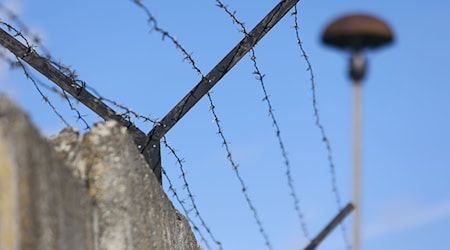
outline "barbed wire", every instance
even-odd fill
[[[75,71],[59,62],[54,61],[51,57],[49,52],[41,43],[42,40],[36,35],[31,36],[34,44],[29,43],[24,34],[30,31],[22,21],[12,12],[10,14],[13,20],[18,24],[20,28],[16,29],[0,20],[0,24],[6,25],[10,31],[14,31],[16,37],[21,37],[29,50],[27,53],[34,53],[36,47],[39,47],[46,55],[49,62],[64,74],[80,86],[80,91],[87,89],[91,90],[97,97],[96,101],[103,102],[108,102],[124,112],[116,113],[130,121],[134,118],[158,125],[158,119],[154,119],[149,116],[142,115],[115,101],[101,96],[97,91],[78,78],[78,76]],[[303,56],[308,66],[311,78],[314,115],[316,120],[316,124],[319,129],[327,151],[327,155],[330,167],[332,187],[338,207],[341,208],[341,198],[337,187],[336,172],[333,158],[331,145],[326,134],[319,115],[316,94],[316,87],[314,75],[311,64],[300,39],[296,5],[294,11],[295,26],[297,41]],[[281,131],[277,122],[271,102],[263,80],[265,75],[261,72],[257,64],[255,52],[253,48],[250,51],[250,58],[255,69],[253,73],[261,84],[264,95],[263,101],[266,102],[279,144],[287,169],[286,173],[289,187],[292,191],[291,195],[293,196],[296,210],[301,221],[304,220],[303,214],[300,209],[300,202],[296,195],[291,174],[291,169],[290,164],[284,144],[281,137]],[[248,194],[248,190],[238,170],[239,166],[234,161],[230,148],[223,131],[211,94],[208,91],[207,95],[210,107],[219,136],[227,154],[227,158],[233,169],[237,178],[239,181],[245,198],[254,216],[260,232],[264,239],[267,247],[272,249],[268,236],[264,229],[260,220],[256,209]],[[15,67],[19,67],[24,71],[24,75],[33,82],[33,84],[43,99],[66,125],[70,126],[56,108],[42,92],[40,87],[45,87],[67,100],[70,109],[77,114],[77,120],[82,120],[88,129],[89,126],[83,116],[72,103],[72,97],[68,96],[65,90],[43,84],[40,80],[32,76],[31,72],[20,58],[16,56],[17,61]],[[152,27],[152,29],[162,34],[162,39],[168,38],[183,55],[185,60],[190,63],[194,71],[204,79],[206,79],[202,72],[197,66],[192,56],[177,40],[177,39],[165,30],[159,27],[156,20],[147,7],[144,6],[140,0],[131,0],[147,13],[149,23]],[[201,217],[194,202],[194,198],[189,188],[183,165],[183,159],[177,156],[175,149],[168,144],[165,137],[163,137],[163,142],[176,159],[180,167],[185,188],[192,203],[193,208],[202,225],[208,233],[211,233]],[[165,171],[162,168],[162,172],[168,180],[170,190],[183,208],[187,218],[189,210],[184,207],[184,201],[180,199]],[[245,25],[236,18],[234,13],[230,12],[219,0],[216,0],[233,20],[236,23],[242,27],[241,31],[247,36],[249,35],[245,28]],[[305,237],[309,238],[306,228],[306,223],[302,224],[302,228],[304,231]],[[199,234],[209,250],[210,247],[203,235]],[[188,218],[194,230],[200,231],[196,225]],[[346,233],[345,224],[341,224],[345,241]],[[210,234],[215,243],[221,248],[221,243]],[[0,4],[0,8],[5,9],[4,5]],[[347,248],[351,248],[346,240]]]
[[[191,64],[193,69],[197,72],[198,75],[203,75],[200,69],[197,67],[195,62],[191,55],[191,53],[188,53],[186,49],[179,43],[177,39],[166,30],[165,30],[159,26],[157,20],[147,7],[143,4],[141,0],[131,0],[146,13],[148,20],[147,20],[150,26],[151,26],[151,30],[158,32],[162,35],[162,39],[164,40],[166,38],[170,39],[177,49],[181,51],[184,57],[184,60],[186,60]]]
[[[339,212],[342,208],[342,204],[341,197],[338,187],[337,182],[336,171],[331,144],[331,143],[326,134],[325,129],[321,121],[318,106],[315,77],[311,62],[307,54],[302,41],[300,37],[300,29],[298,19],[298,10],[296,4],[291,15],[294,17],[294,28],[298,46],[300,50],[302,56],[307,65],[307,70],[310,75],[311,88],[312,98],[312,105],[315,119],[315,123],[319,130],[324,144],[327,152],[327,158],[329,166],[331,177],[331,183],[332,191],[335,197],[336,204]],[[347,230],[344,223],[340,223],[342,231],[343,239],[347,249],[353,249],[347,236]]]
[[[37,34],[33,34],[31,30],[19,17],[19,15],[5,5],[1,3],[0,4],[0,8],[11,21],[16,24],[16,28],[22,32],[26,36],[30,37],[35,47],[40,49],[44,53],[46,58],[50,58],[51,57],[50,52],[43,44],[42,42],[42,38]]]
[[[140,120],[144,122],[150,122],[154,125],[158,124],[158,119],[156,118],[151,118],[150,115],[143,115],[134,111],[130,108],[113,100],[100,95],[98,91],[82,82],[84,84],[85,88],[91,92],[97,97],[100,102],[105,102],[110,104],[122,110],[124,112],[118,113],[118,114],[126,118],[131,121],[132,117],[133,117]]]
[[[47,52],[47,57],[45,58],[51,65],[55,67],[64,75],[69,78],[72,82],[77,84],[77,86],[71,86],[78,88],[78,92],[81,93],[85,89],[91,91],[95,96],[95,102],[99,103],[103,102],[109,103],[114,106],[120,109],[123,112],[118,112],[117,115],[121,116],[132,124],[135,125],[132,121],[133,118],[140,120],[144,122],[151,122],[156,125],[158,119],[154,119],[147,115],[143,115],[134,111],[126,106],[115,101],[100,95],[98,91],[93,88],[89,86],[82,80],[80,80],[76,71],[65,65],[60,62],[56,61],[52,59],[49,52]],[[90,128],[90,127],[79,110],[72,103],[71,99],[63,89],[59,90],[58,88],[48,88],[65,99],[67,101],[69,108],[77,114],[77,120],[81,120],[86,125],[86,128]],[[14,37],[20,37],[23,41],[28,49],[28,53],[36,53],[35,51],[36,45],[30,43],[25,34],[18,29],[7,23],[0,20],[0,24],[4,25],[11,32],[15,32]],[[43,44],[39,44],[40,48],[48,51]],[[20,20],[15,14],[13,19],[20,21]],[[22,23],[26,30],[30,30]],[[46,97],[46,101],[50,99]]]
[[[22,71],[27,79],[31,81],[33,85],[41,97],[44,103],[46,103],[51,108],[53,112],[66,126],[71,126],[64,118],[53,103],[50,100],[43,92],[39,86],[43,86],[43,83],[32,76],[32,75],[28,69],[19,57],[15,56],[15,61],[2,54],[1,58],[9,64],[12,69],[18,68],[22,69]],[[18,30],[11,25],[0,20],[0,24],[6,26],[9,31],[13,31],[15,37],[20,37],[26,44],[29,49],[28,53],[32,53],[33,47],[28,41],[26,37]],[[47,88],[58,92],[58,91],[54,89],[47,86]],[[65,96],[60,92],[59,92],[60,96]],[[87,124],[80,114],[79,118],[80,117]]]
[[[39,48],[44,53],[46,58],[51,61],[53,65],[58,66],[63,65],[55,63],[51,60],[51,55],[50,50],[47,49],[42,42],[42,40],[38,34],[32,34],[31,30],[19,17],[16,13],[4,5],[0,3],[0,9],[8,16],[10,20],[16,24],[18,28],[13,27],[8,24],[7,26],[9,30],[14,30],[17,34],[21,33],[20,37],[23,39],[29,48],[30,44],[25,36],[29,36],[33,42],[32,48]],[[54,87],[50,87],[39,80],[36,81],[39,85],[44,86],[48,89],[57,94],[67,101],[70,109],[71,110],[76,113],[76,121],[82,121],[85,126],[85,130],[90,130],[90,126],[78,109],[74,106],[71,100],[72,97],[68,95],[63,89],[59,90],[58,88]],[[30,71],[28,71],[28,75],[32,76],[31,75]],[[45,97],[46,101],[50,98]],[[22,68],[25,66],[22,62]],[[69,125],[65,123],[66,127]],[[61,115],[57,117],[62,117]],[[33,77],[31,78],[38,79]],[[21,30],[21,32],[18,31]]]
[[[266,245],[269,249],[273,249],[272,245],[259,217],[256,209],[248,193],[248,190],[242,177],[238,169],[239,166],[235,163],[230,149],[229,144],[223,132],[222,125],[221,127],[220,121],[215,111],[215,107],[212,101],[210,93],[207,94],[210,104],[210,109],[212,113],[214,118],[214,122],[218,130],[217,135],[218,133],[222,141],[222,146],[224,147],[227,154],[227,158],[233,169],[236,177],[241,185],[241,190],[250,209],[258,226],[260,233],[264,239]]]
[[[76,109],[72,103],[71,99],[74,97],[69,96],[65,91],[54,86],[51,86],[42,81],[33,74],[31,72],[29,68],[24,64],[20,58],[16,57],[15,56],[16,60],[13,60],[2,53],[0,53],[0,59],[4,60],[5,62],[9,64],[11,69],[21,68],[23,72],[27,79],[28,79],[32,82],[34,86],[45,102],[49,104],[49,105],[61,121],[67,126],[69,126],[69,124],[57,110],[55,105],[51,104],[49,98],[43,94],[43,91],[39,88],[42,87],[56,94],[67,101],[71,110],[75,112],[77,121],[80,120],[84,123],[86,131],[91,129],[89,125],[85,119],[84,119],[82,114]]]
[[[216,238],[213,234],[209,227],[207,226],[205,221],[201,215],[197,205],[194,197],[187,180],[186,172],[184,166],[184,160],[180,157],[178,155],[173,147],[169,145],[165,136],[162,138],[162,142],[165,146],[165,147],[169,149],[170,153],[175,158],[178,165],[181,173],[181,177],[183,181],[183,185],[186,190],[188,194],[188,197],[191,202],[192,207],[195,212],[195,214],[200,221],[202,226],[206,231],[211,238],[219,248],[220,249],[222,249],[222,243],[218,240]]]
[[[70,109],[76,113],[76,117],[77,121],[80,120],[85,124],[85,130],[91,130],[89,125],[80,112],[72,103],[70,99],[64,90],[49,86],[36,78],[31,73],[19,57],[15,56],[16,60],[15,62],[9,61],[10,65],[14,65],[17,64],[22,69],[25,76],[28,79],[32,82],[35,88],[41,96],[43,98],[44,102],[48,104],[56,115],[64,124],[66,126],[70,127],[70,125],[52,103],[48,97],[44,95],[39,86],[43,86],[47,89],[57,94],[61,97],[66,100],[68,104]],[[0,20],[0,24],[1,24],[7,27],[8,31],[15,33],[14,37],[20,37],[26,45],[28,49],[28,53],[33,53],[34,49],[37,45],[32,45],[28,40],[23,32],[20,31],[16,28],[11,25]],[[20,23],[20,26],[28,32],[29,30],[12,11],[0,4],[0,8],[1,8],[13,17],[16,22]],[[3,57],[4,61],[8,58]],[[40,41],[36,39],[32,40]]]
[[[143,122],[151,122],[156,125],[158,119],[153,119],[148,115],[143,115],[136,112],[122,104],[101,95],[93,88],[89,86],[83,81],[79,79],[76,71],[65,65],[59,61],[55,61],[52,57],[49,49],[46,48],[38,34],[32,34],[30,29],[19,17],[16,13],[2,4],[0,4],[0,9],[2,9],[5,13],[13,22],[17,24],[18,28],[15,28],[9,25],[8,29],[13,28],[14,31],[21,34],[21,38],[25,41],[27,47],[38,48],[44,52],[45,57],[51,64],[61,71],[64,75],[68,77],[73,81],[80,84],[81,87],[80,92],[85,88],[89,90],[95,94],[99,102],[104,101],[122,110],[124,112],[117,114],[127,118],[130,122],[133,117],[142,121]],[[77,116],[77,120],[82,120],[86,126],[87,123],[76,107],[72,103],[70,98],[65,98],[69,106],[72,111],[76,112]],[[33,45],[30,46],[30,44],[26,38],[27,33],[31,38],[32,36]],[[69,97],[64,90],[62,92],[64,97]],[[23,30],[20,33],[19,30]]]
[[[41,96],[44,103],[48,104],[53,111],[57,116],[66,126],[70,127],[70,125],[59,112],[56,108],[56,106],[52,104],[52,103],[47,96],[45,96],[39,86],[38,81],[33,78],[26,67],[23,63],[20,58],[16,58],[17,60],[13,67],[20,67],[22,70],[27,79],[29,79],[33,84],[33,85],[40,95]]]
[[[172,182],[168,175],[164,169],[165,168],[161,168],[161,171],[163,175],[166,179],[169,186],[168,189],[173,195],[182,208],[186,218],[191,225],[191,226],[195,232],[196,231],[200,237],[202,242],[204,243],[207,248],[208,249],[212,249],[211,248],[208,241],[200,230],[199,228],[194,221],[190,218],[189,211],[184,204],[186,202],[185,201],[181,199],[172,183]]]
[[[300,204],[300,200],[298,196],[294,187],[294,183],[293,178],[291,172],[291,167],[287,152],[281,134],[281,130],[278,122],[275,115],[272,103],[265,84],[264,79],[265,75],[261,72],[256,59],[256,53],[253,47],[250,51],[250,59],[252,62],[255,71],[251,74],[254,74],[259,82],[264,96],[263,100],[267,104],[269,116],[275,129],[275,135],[278,141],[279,145],[286,169],[286,174],[289,190],[290,188],[290,194],[294,202],[294,208],[296,212],[305,238],[311,240],[308,230],[307,224],[303,213]],[[236,15],[236,11],[232,12],[229,9],[224,3],[219,0],[216,0],[217,6],[225,11],[232,20],[232,22],[240,26],[240,32],[246,36],[250,36],[246,29],[245,23],[239,20]]]
[[[209,92],[207,94],[210,106],[210,110],[213,115],[213,119],[218,130],[217,134],[218,133],[222,141],[222,144],[225,148],[227,154],[227,158],[229,161],[240,184],[246,201],[249,207],[253,214],[255,220],[258,226],[260,233],[264,239],[266,245],[269,249],[273,249],[269,239],[269,238],[263,226],[256,209],[247,191],[247,188],[243,179],[238,169],[238,165],[234,162],[230,148],[225,136],[217,114],[215,110],[214,100]],[[207,79],[200,69],[197,67],[195,62],[193,58],[181,44],[167,31],[163,29],[158,26],[157,21],[146,6],[139,0],[132,0],[134,3],[144,10],[148,17],[148,21],[152,27],[152,29],[162,34],[163,38],[167,37],[170,39],[177,49],[181,51],[184,57],[191,65],[194,71],[202,77],[202,79]],[[190,94],[193,92],[191,90]],[[150,141],[150,137],[148,141]]]
[[[180,43],[167,31],[159,27],[156,19],[151,13],[149,9],[139,0],[131,0],[146,13],[148,19],[148,23],[151,25],[152,29],[162,34],[162,38],[169,38],[171,42],[175,45],[176,49],[180,50],[183,55],[185,60],[188,60],[192,67],[198,74],[203,76],[200,69],[196,65],[195,61],[192,57]],[[197,205],[186,178],[186,173],[183,166],[183,160],[177,156],[175,149],[170,146],[164,136],[162,139],[163,144],[168,148],[171,153],[176,159],[181,171],[181,175],[189,198],[191,202],[196,215],[200,221],[202,226],[206,231],[211,238],[220,249],[222,249],[222,243],[216,239],[210,228],[207,225],[200,213]],[[147,143],[148,144],[152,138],[149,136]],[[188,213],[188,209],[183,212]]]

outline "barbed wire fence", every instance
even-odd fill
[[[43,48],[46,52],[46,59],[62,73],[67,76],[75,83],[81,83],[79,87],[91,91],[96,97],[94,102],[99,103],[108,102],[124,112],[116,113],[131,123],[132,118],[140,119],[145,122],[151,122],[156,125],[157,120],[150,117],[135,112],[131,109],[113,100],[102,96],[94,88],[90,87],[83,81],[79,80],[75,71],[66,66],[61,63],[51,60],[49,50],[45,49],[44,45],[40,43],[40,39],[33,39],[33,41],[37,41],[37,45],[33,44],[26,38],[25,33],[7,23],[0,20],[0,24],[6,26],[8,30],[13,32],[15,37],[20,37],[27,48],[28,53],[37,53],[33,50],[38,47]],[[169,184],[168,190],[170,191],[183,210],[188,220],[195,232],[199,235],[201,240],[206,245],[207,249],[211,249],[208,241],[194,221],[190,216],[191,209],[195,211],[195,215],[200,221],[202,226],[221,250],[222,248],[221,243],[213,235],[211,231],[202,217],[195,202],[193,194],[190,190],[186,179],[186,175],[181,158],[177,155],[173,147],[170,146],[164,137],[163,144],[171,150],[172,155],[176,158],[181,170],[184,182],[184,187],[188,192],[188,197],[191,202],[192,209],[186,207],[186,202],[180,196],[173,185],[171,180],[164,170],[162,169],[165,178]],[[90,130],[89,124],[83,117],[80,112],[73,104],[71,100],[74,97],[69,97],[64,89],[51,86],[32,75],[29,69],[19,56],[15,56],[16,62],[2,53],[0,58],[6,61],[14,68],[18,67],[22,69],[25,77],[31,81],[42,98],[50,107],[55,115],[67,126],[71,126],[60,113],[55,106],[43,92],[40,87],[42,87],[58,95],[67,101],[70,108],[77,113],[77,117],[86,125],[86,130]],[[31,30],[21,21],[18,16],[4,6],[0,5],[1,9],[11,16],[12,20],[18,23],[19,27],[27,32]],[[152,20],[156,23],[156,19]],[[171,37],[175,43],[177,42]]]
[[[166,139],[164,138],[164,145],[171,150],[172,155],[176,158],[180,166],[184,182],[184,187],[188,192],[188,197],[191,202],[192,209],[186,207],[185,201],[181,198],[172,185],[169,177],[163,169],[162,170],[169,185],[168,190],[172,193],[176,200],[182,208],[189,222],[194,230],[200,237],[202,241],[208,249],[211,249],[208,242],[197,225],[190,217],[191,210],[195,210],[195,215],[200,221],[202,226],[221,250],[222,248],[221,243],[213,235],[210,228],[207,226],[205,221],[202,217],[195,202],[194,197],[189,187],[186,177],[186,173],[183,168],[181,158],[176,154],[174,149],[168,144]],[[148,116],[141,115],[133,111],[129,108],[115,101],[102,96],[94,89],[86,85],[86,83],[77,79],[77,76],[74,71],[60,63],[56,63],[50,59],[49,53],[46,53],[48,61],[54,65],[62,72],[70,77],[73,82],[78,82],[82,83],[81,87],[90,91],[98,98],[94,102],[107,102],[124,111],[120,115],[130,122],[132,118],[142,119],[145,122],[157,123],[157,121]],[[45,102],[50,106],[52,110],[66,126],[71,126],[58,111],[47,96],[41,91],[39,86],[43,86],[47,89],[57,94],[67,100],[71,109],[75,111],[86,126],[86,130],[91,128],[79,112],[73,105],[66,93],[64,89],[60,89],[48,85],[32,76],[28,69],[19,57],[16,56],[18,62],[11,62],[11,65],[18,65],[22,68],[26,78],[33,82],[33,84],[42,97]],[[32,45],[21,31],[4,22],[1,23],[16,34],[13,36],[19,36],[24,42],[29,49],[31,52],[38,45]],[[7,13],[11,14],[14,20],[18,22],[22,28],[27,31],[30,30],[20,20],[17,15],[8,10]],[[169,33],[158,28],[158,30],[170,37],[174,43],[178,43],[176,41]],[[156,20],[153,17],[152,21],[156,24]],[[43,47],[43,45],[39,43],[39,47]],[[8,58],[4,57],[5,61]],[[6,9],[3,5],[2,8]]]
[[[31,81],[44,101],[67,127],[71,125],[64,118],[41,89],[41,87],[66,100],[69,107],[75,114],[76,122],[81,121],[86,130],[90,130],[90,125],[76,106],[79,101],[104,119],[113,119],[128,128],[135,142],[144,155],[151,140],[154,130],[165,126],[164,120],[156,119],[149,116],[140,114],[125,106],[111,99],[102,96],[93,88],[80,79],[74,70],[54,60],[37,35],[30,35],[30,29],[11,11],[0,3],[0,9],[3,9],[18,28],[0,19],[0,25],[6,27],[13,37],[20,39],[24,46],[12,49],[19,53],[14,53],[13,59],[1,53],[0,60],[4,60],[14,68],[20,68],[27,79]],[[200,212],[187,178],[184,162],[173,146],[169,144],[163,133],[159,140],[169,151],[176,161],[180,170],[183,188],[187,194],[187,198],[182,199],[165,170],[161,166],[161,171],[168,184],[168,189],[181,207],[188,221],[207,249],[212,249],[209,241],[205,236],[204,231],[219,249],[223,248],[222,244],[213,233]],[[272,22],[274,16],[270,17],[269,13],[267,17],[271,26],[267,24],[257,36],[257,40],[242,44],[242,48],[250,45],[248,50],[254,69],[253,73],[260,84],[272,123],[286,169],[286,174],[289,190],[294,202],[294,208],[296,212],[305,238],[311,241],[299,199],[294,188],[290,162],[281,135],[279,123],[275,116],[273,106],[264,81],[264,76],[257,63],[254,47],[259,40],[278,21]],[[139,0],[131,0],[146,13],[151,30],[161,34],[163,40],[168,39],[182,55],[192,68],[201,78],[201,82],[187,96],[174,119],[178,121],[190,108],[188,103],[197,98],[196,93],[202,82],[210,83],[216,82],[238,62],[243,55],[238,59],[234,57],[228,62],[222,75],[217,78],[214,74],[204,74],[197,65],[192,56],[173,35],[159,26],[157,21],[148,8]],[[233,170],[240,184],[241,190],[267,248],[272,249],[272,244],[249,194],[245,180],[239,171],[239,165],[235,162],[230,146],[219,119],[214,101],[210,92],[206,90],[206,95],[209,102],[209,109],[212,114],[221,143],[225,150],[227,159]],[[314,75],[311,64],[301,43],[298,24],[297,9],[296,4],[293,14],[295,22],[296,37],[303,56],[308,66],[311,78],[314,114],[317,126],[320,130],[327,151],[331,174],[332,187],[338,208],[342,208],[337,183],[331,145],[327,137],[318,112],[316,96]],[[33,66],[34,60],[40,60],[53,67],[60,78],[63,76],[66,85],[51,86],[33,75],[27,64]],[[245,37],[243,41],[256,39],[254,31],[247,32],[244,23],[238,20],[234,12],[229,11],[228,7],[219,0],[216,0],[217,6],[225,11],[234,22],[241,27],[241,31]],[[136,127],[134,119],[154,124],[153,130],[146,134]],[[275,12],[285,8],[287,12],[298,1],[283,1],[274,8]],[[200,224],[200,228],[191,216],[192,212]],[[40,50],[46,56],[40,57],[36,49]],[[342,230],[345,241],[346,231],[342,223]],[[242,49],[239,45],[236,54],[241,54]],[[1,30],[0,36],[6,36],[8,33]],[[290,7],[283,6],[282,2],[289,2]],[[115,111],[107,105],[117,108],[120,112]],[[352,248],[346,240],[347,248]],[[27,34],[33,38],[27,40]],[[52,81],[52,76],[45,75]],[[185,204],[187,199],[190,204]]]
[[[231,152],[230,146],[225,136],[223,129],[216,111],[216,106],[214,103],[211,93],[208,91],[207,96],[209,103],[209,108],[213,116],[213,120],[217,128],[217,133],[220,137],[222,141],[222,145],[225,149],[227,158],[233,169],[237,179],[238,179],[241,186],[241,190],[250,209],[259,228],[259,231],[263,237],[266,245],[270,249],[272,249],[271,243],[259,217],[257,210],[253,203],[244,180],[239,171],[238,166],[233,159],[233,156]],[[133,0],[133,2],[145,12],[152,30],[161,33],[163,39],[167,37],[183,55],[184,59],[188,61],[194,71],[201,76],[201,79],[207,79],[206,77],[198,67],[192,56],[187,51],[170,33],[159,26],[155,18],[144,4],[139,0]],[[221,248],[222,248],[220,241],[218,242],[201,216],[191,191],[190,190],[185,171],[182,164],[182,160],[178,157],[173,148],[167,144],[167,140],[163,137],[163,141],[165,145],[170,151],[172,155],[176,158],[180,168],[184,186],[188,192],[188,196],[195,211],[196,215],[200,220],[202,225],[216,244]],[[180,119],[180,117],[176,117],[175,119]]]

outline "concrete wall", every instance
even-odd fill
[[[75,130],[68,128],[50,140],[44,138],[30,123],[28,118],[4,96],[0,97],[0,250],[38,249],[96,249],[121,249],[200,249],[187,221],[173,206],[153,174],[129,137],[125,128],[119,126],[114,122],[98,123],[87,135],[81,135]]]

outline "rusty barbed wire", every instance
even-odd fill
[[[253,214],[255,220],[258,226],[260,233],[264,239],[266,245],[269,249],[273,249],[269,239],[269,238],[263,226],[256,209],[247,191],[247,188],[243,179],[238,169],[238,165],[234,162],[230,148],[225,136],[217,114],[215,111],[215,107],[214,102],[210,93],[208,91],[207,95],[209,102],[210,106],[210,110],[213,115],[213,119],[218,130],[217,134],[218,133],[222,141],[222,144],[225,148],[227,154],[227,158],[229,161],[240,184],[246,201],[249,207]],[[152,29],[162,34],[163,39],[166,37],[170,39],[177,49],[181,51],[184,57],[191,65],[194,71],[204,80],[208,81],[206,77],[198,67],[195,62],[193,58],[181,44],[167,31],[159,27],[157,21],[148,8],[139,0],[132,0],[136,5],[143,9],[146,14],[148,18],[148,21],[152,27]],[[148,142],[153,138],[149,137]],[[191,90],[190,95],[193,94]]]
[[[304,214],[302,211],[300,204],[300,200],[298,196],[294,187],[294,182],[291,171],[291,167],[287,152],[281,134],[281,130],[278,122],[275,115],[272,103],[265,84],[264,79],[265,75],[261,72],[256,59],[256,53],[253,47],[250,51],[250,59],[252,62],[254,69],[253,73],[260,84],[264,96],[263,100],[267,104],[269,116],[275,129],[275,135],[278,141],[279,145],[286,169],[286,174],[289,190],[290,188],[290,194],[294,202],[294,208],[297,214],[300,224],[300,226],[306,239],[311,240],[308,229]],[[225,11],[232,20],[232,22],[240,26],[240,32],[246,36],[250,36],[246,29],[245,23],[239,20],[236,15],[236,11],[232,12],[229,9],[224,3],[219,0],[216,0],[217,6]]]
[[[303,46],[303,43],[300,37],[300,30],[298,18],[298,10],[296,4],[291,15],[294,17],[294,26],[295,34],[300,51],[303,58],[307,65],[307,70],[310,75],[311,88],[312,96],[312,105],[315,119],[315,123],[319,130],[324,144],[327,152],[327,158],[330,170],[331,178],[331,183],[332,191],[335,197],[336,204],[339,212],[342,208],[342,204],[341,197],[338,187],[337,182],[336,171],[331,144],[331,143],[326,134],[325,129],[321,121],[318,106],[315,77],[311,62]],[[343,239],[347,249],[353,249],[347,235],[347,230],[344,223],[340,223]]]
[[[170,153],[175,158],[178,165],[181,173],[181,177],[183,181],[183,185],[186,190],[193,209],[195,213],[195,216],[199,219],[202,226],[214,242],[219,248],[219,249],[223,249],[222,247],[222,243],[218,240],[216,238],[213,234],[209,227],[207,226],[205,221],[201,215],[187,180],[186,172],[184,166],[184,160],[180,157],[178,155],[173,147],[169,145],[165,136],[161,140],[165,147],[169,149]]]

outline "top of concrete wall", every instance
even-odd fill
[[[0,96],[0,189],[7,190],[0,195],[0,220],[0,249],[181,249],[200,249],[187,221],[173,206],[153,173],[149,168],[128,135],[126,129],[111,121],[97,124],[85,136],[72,129],[66,129],[52,139],[50,145],[30,123],[27,117],[4,96]]]

